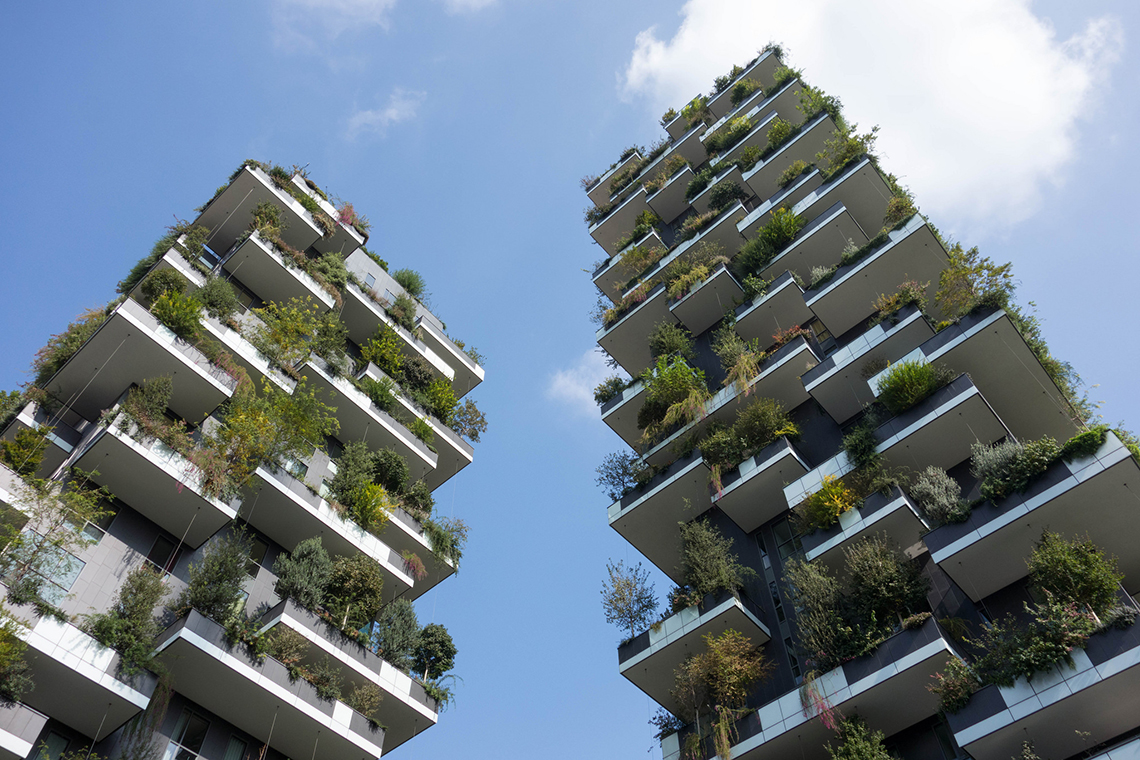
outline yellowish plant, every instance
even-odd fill
[[[856,506],[859,502],[858,495],[842,481],[832,475],[824,476],[821,486],[814,492],[808,495],[796,508],[796,515],[802,530],[809,532],[818,529],[825,529],[836,523],[840,515]]]

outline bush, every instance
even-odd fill
[[[275,561],[273,570],[277,578],[276,591],[279,596],[292,599],[306,609],[315,610],[323,604],[325,590],[332,572],[333,562],[322,545],[320,536],[315,536],[298,543],[292,552],[280,554]]]
[[[789,82],[801,76],[800,70],[793,69],[785,65],[780,65],[775,70],[773,74],[773,92],[782,87]]]
[[[603,581],[601,592],[604,616],[607,623],[616,624],[622,631],[627,631],[631,640],[638,630],[642,630],[651,624],[658,606],[653,584],[649,579],[649,572],[640,562],[635,566],[625,566],[623,561],[614,562],[610,559],[607,563],[608,580]]]
[[[651,469],[634,453],[627,451],[607,454],[603,462],[596,469],[597,476],[596,483],[612,501],[617,501],[637,487],[645,484],[651,476]]]
[[[20,477],[27,479],[35,476],[42,462],[48,447],[47,435],[51,428],[17,428],[12,440],[0,440],[0,461]]]
[[[796,160],[787,167],[778,177],[777,181],[779,188],[785,188],[799,177],[812,169],[812,165],[802,160]]]
[[[402,377],[402,382],[405,387],[411,390],[427,390],[436,377],[430,364],[424,357],[417,355],[404,362]]]
[[[361,354],[364,360],[373,363],[389,376],[395,378],[400,378],[403,372],[404,358],[401,349],[401,339],[393,329],[382,322],[378,327],[376,333],[361,346]]]
[[[957,656],[947,662],[945,673],[935,673],[936,684],[926,686],[929,691],[939,697],[939,710],[944,713],[957,713],[967,705],[972,695],[980,687],[980,683],[970,667]]]
[[[612,375],[601,382],[594,390],[594,399],[599,406],[603,405],[621,394],[627,386],[627,382],[616,375]]]
[[[20,701],[26,693],[34,689],[34,685],[27,660],[27,645],[19,635],[20,626],[5,610],[0,623],[0,705],[11,706]]]
[[[1061,450],[1060,457],[1066,461],[1093,456],[1105,443],[1110,428],[1106,425],[1099,425],[1074,436],[1064,444]]]
[[[917,213],[917,208],[909,195],[894,195],[888,202],[883,224],[884,229],[894,229],[906,222]]]
[[[387,314],[398,324],[410,331],[415,329],[417,314],[417,308],[415,300],[404,292],[395,297],[393,301],[386,309]]]
[[[264,649],[266,654],[282,663],[289,671],[291,680],[302,675],[303,670],[300,664],[307,656],[311,646],[308,640],[300,633],[284,625],[277,625],[265,636]]]
[[[387,413],[391,414],[397,405],[396,386],[391,380],[385,377],[374,379],[365,375],[356,382],[360,388],[375,406]]]
[[[163,324],[180,337],[187,339],[191,339],[195,337],[200,326],[201,306],[195,298],[178,294],[174,292],[166,292],[158,297],[151,307],[151,313]]]
[[[352,691],[344,700],[345,704],[368,719],[372,720],[382,701],[382,692],[379,686],[371,682],[355,685]]]
[[[704,140],[704,144],[707,154],[711,157],[730,149],[742,140],[752,130],[752,125],[747,116],[741,116],[732,120]]]
[[[434,499],[428,486],[422,481],[417,481],[403,494],[403,508],[416,519],[422,522],[431,516],[434,505]]]
[[[693,356],[693,341],[688,329],[675,322],[663,321],[654,327],[648,336],[648,340],[650,353],[653,358],[666,357],[676,354],[691,360]]]
[[[176,270],[169,267],[152,272],[144,278],[141,284],[141,293],[151,303],[161,296],[170,293],[177,295],[184,294],[189,283],[186,277]]]
[[[757,398],[739,412],[733,428],[744,444],[745,448],[754,451],[759,451],[781,437],[798,438],[800,429],[788,418],[781,402],[768,398]]]
[[[840,480],[830,475],[824,477],[823,483],[816,491],[808,495],[795,509],[795,513],[800,531],[806,533],[828,528],[836,523],[840,515],[849,510],[858,506],[860,502],[857,495]]]
[[[371,455],[371,470],[373,479],[391,493],[404,493],[410,476],[410,471],[406,461],[401,455],[392,449],[385,448],[377,451]],[[358,442],[363,448],[366,453],[368,449],[362,442]],[[350,444],[345,448],[346,454],[349,447],[355,444]]]
[[[638,413],[637,420],[638,427],[643,430],[643,440],[647,442],[654,440],[670,428],[691,422],[704,412],[704,404],[710,396],[703,372],[692,368],[680,359],[660,356],[653,367],[647,368],[642,377],[645,384],[645,401]]]
[[[982,497],[996,502],[1013,493],[1022,492],[1054,462],[1059,458],[1062,448],[1051,438],[1047,436],[1024,444],[1009,440],[990,446],[980,442],[971,447],[971,473],[980,480],[979,486]]]
[[[462,519],[444,518],[438,522],[429,519],[423,521],[424,532],[433,553],[442,560],[451,562],[458,569],[468,536],[469,528]]]
[[[953,372],[942,366],[923,362],[919,360],[910,360],[893,364],[880,378],[878,400],[893,414],[898,414],[914,406],[950,382],[954,377]]]
[[[942,469],[935,466],[928,466],[917,478],[909,490],[912,496],[926,515],[939,524],[952,523],[964,521],[969,515],[969,506],[961,498],[961,486]]]
[[[102,309],[93,309],[82,314],[73,322],[69,324],[65,331],[51,336],[46,344],[35,355],[31,369],[34,374],[33,385],[41,386],[59,370],[99,328],[106,319],[107,313]]]
[[[409,420],[405,423],[408,430],[418,439],[431,449],[434,443],[434,430],[430,424],[425,420],[417,416]]]
[[[769,150],[775,150],[790,138],[793,133],[793,128],[790,122],[777,117],[772,122],[767,133],[768,147]]]
[[[833,749],[829,741],[826,747],[831,760],[892,760],[892,754],[888,752],[883,743],[885,737],[882,731],[871,731],[859,716],[853,716],[840,722],[837,732],[840,745]]]
[[[682,570],[686,585],[699,597],[724,591],[737,591],[742,588],[746,580],[755,575],[752,569],[742,565],[734,552],[732,541],[705,520],[699,520],[688,523],[681,523],[680,528],[682,547]]]
[[[114,601],[108,611],[87,616],[83,628],[101,643],[121,653],[120,670],[124,675],[135,675],[148,666],[152,658],[154,639],[162,631],[153,613],[166,592],[161,574],[146,563],[131,570],[117,591]]]
[[[921,284],[915,281],[908,281],[900,284],[896,292],[888,296],[882,293],[871,306],[877,311],[869,322],[869,326],[874,326],[889,318],[906,306],[913,305],[924,311],[926,304],[925,292],[928,284]],[[864,255],[864,251],[869,252],[877,237],[853,255],[852,260]]]
[[[1050,594],[1062,603],[1087,606],[1098,615],[1102,615],[1117,605],[1117,594],[1124,576],[1118,569],[1116,560],[1087,538],[1067,541],[1056,533],[1046,530],[1027,561],[1030,585],[1040,592]]]
[[[1094,616],[1079,609],[1077,605],[1063,603],[1050,597],[1045,603],[1025,607],[1029,623],[1021,625],[1011,615],[985,626],[980,637],[967,643],[984,653],[975,660],[974,671],[982,683],[1008,687],[1012,687],[1019,676],[1031,680],[1036,672],[1048,672],[1061,663],[1072,664],[1071,650],[1084,647],[1088,637],[1098,628]]]
[[[246,569],[252,544],[251,538],[242,530],[238,529],[213,539],[202,551],[198,561],[189,563],[189,583],[171,607],[175,615],[182,616],[192,609],[217,622],[224,624],[235,614],[243,597],[243,586],[247,576]]]
[[[458,402],[450,383],[444,378],[435,378],[428,386],[423,395],[424,405],[427,411],[445,425],[450,426],[453,421],[456,408]]]
[[[709,200],[709,208],[718,212],[728,207],[737,201],[742,201],[748,198],[748,193],[733,181],[726,180],[719,183],[710,191]]]
[[[417,272],[409,268],[405,268],[396,271],[392,276],[411,296],[423,303],[428,294],[424,278]]]
[[[224,323],[240,310],[241,306],[236,290],[225,278],[212,275],[207,277],[203,286],[197,291],[196,296],[210,315]]]
[[[305,677],[314,687],[319,697],[324,700],[332,701],[340,699],[342,687],[342,679],[338,667],[334,665],[326,653],[320,663],[306,671]]]
[[[372,641],[381,657],[400,670],[408,672],[412,665],[417,648],[420,644],[420,629],[413,606],[407,599],[399,598],[385,606],[380,612],[373,629]]]
[[[857,468],[874,466],[880,457],[876,449],[878,442],[875,432],[877,425],[877,420],[872,414],[868,414],[861,420],[859,424],[851,428],[842,440],[843,449]]]
[[[731,102],[734,107],[737,106],[755,92],[761,88],[760,82],[752,79],[744,79],[733,85],[731,93]]]
[[[342,630],[361,630],[375,617],[381,606],[383,578],[379,565],[375,561],[363,554],[357,554],[350,557],[340,557],[335,560],[325,591],[325,606]]]

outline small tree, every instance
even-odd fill
[[[732,549],[732,542],[706,520],[702,519],[680,524],[682,544],[682,570],[686,583],[698,597],[725,591],[736,591],[743,587],[745,580],[755,572],[741,564]]]
[[[420,629],[414,608],[408,600],[401,598],[390,603],[381,610],[373,629],[373,643],[382,657],[394,666],[406,672],[410,670],[414,663],[417,650],[420,645]]]
[[[322,545],[320,536],[315,536],[298,543],[292,552],[279,555],[274,564],[274,572],[278,577],[276,589],[279,596],[291,598],[306,609],[314,610],[321,606],[324,600],[325,589],[329,581],[333,568],[333,562]]]
[[[1027,561],[1030,583],[1039,590],[1052,594],[1060,601],[1071,604],[1085,605],[1098,616],[1103,615],[1117,603],[1117,593],[1124,576],[1118,569],[1116,560],[1087,538],[1067,541],[1059,534],[1046,530]]]
[[[1015,287],[1010,264],[997,265],[988,257],[982,257],[977,247],[966,250],[959,244],[955,244],[948,252],[948,265],[940,275],[939,286],[934,298],[935,302],[946,318],[954,319],[969,313],[978,303],[991,302],[995,305],[1003,305],[1012,297]]]
[[[378,564],[364,554],[356,554],[350,557],[340,557],[335,561],[325,593],[325,605],[342,630],[360,630],[370,623],[379,611],[382,603],[383,577]]]
[[[479,443],[481,434],[487,431],[487,422],[484,413],[479,410],[474,400],[466,398],[461,405],[455,407],[451,424],[452,428],[456,433],[474,443]]]
[[[654,586],[649,580],[649,571],[639,562],[636,566],[627,568],[622,560],[615,564],[612,560],[607,563],[608,581],[604,581],[601,592],[603,608],[607,622],[628,630],[631,638],[651,623],[658,605],[654,592]]]
[[[148,667],[151,661],[154,640],[161,630],[154,613],[166,591],[161,573],[144,563],[131,570],[117,591],[115,599],[108,611],[87,616],[84,626],[85,630],[101,643],[121,653],[120,670],[127,675],[133,675]]]
[[[212,540],[202,552],[197,562],[191,562],[189,569],[189,583],[170,608],[178,616],[186,614],[191,608],[213,620],[224,624],[236,613],[242,598],[244,580],[247,576],[246,569],[252,542],[244,530],[238,529]]]
[[[887,751],[883,745],[884,734],[880,731],[872,732],[858,716],[853,716],[842,721],[839,725],[838,730],[839,746],[833,749],[829,742],[826,748],[832,760],[891,760],[892,756]]]
[[[18,633],[19,625],[7,610],[0,607],[0,705],[9,706],[19,702],[25,693],[35,687],[29,672],[26,657],[27,645]]]
[[[451,636],[444,625],[432,623],[425,626],[420,632],[418,645],[415,650],[413,662],[413,667],[417,673],[421,673],[424,680],[436,680],[454,667],[454,662],[457,651]]]

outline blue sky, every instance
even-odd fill
[[[440,511],[467,519],[473,532],[461,573],[417,603],[421,620],[448,624],[459,646],[457,703],[430,732],[394,752],[393,757],[498,757],[536,750],[551,758],[652,756],[648,699],[617,675],[616,630],[603,623],[598,596],[606,558],[638,558],[605,524],[605,497],[593,486],[593,468],[620,441],[601,424],[587,394],[600,377],[587,313],[595,298],[584,269],[601,256],[582,224],[579,177],[604,170],[626,145],[656,141],[660,112],[684,101],[770,40],[783,41],[808,80],[839,96],[862,127],[879,123],[885,167],[903,178],[936,226],[994,258],[1014,262],[1022,301],[1035,300],[1054,352],[1080,369],[1108,421],[1140,425],[1140,405],[1135,396],[1138,252],[1134,231],[1140,65],[1133,43],[1140,13],[1130,2],[958,2],[948,11],[899,2],[693,0],[540,2],[531,0],[264,0],[250,3],[24,4],[8,8],[0,143],[7,180],[0,189],[5,230],[1,388],[18,387],[34,351],[81,310],[114,298],[114,285],[176,218],[189,218],[244,158],[307,165],[314,180],[367,215],[374,225],[370,246],[395,266],[420,270],[449,329],[487,355],[487,381],[475,394],[491,424],[472,466],[436,493]]]

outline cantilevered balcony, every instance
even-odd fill
[[[633,267],[625,255],[637,248],[648,250],[658,250],[664,257],[666,247],[655,229],[641,239],[632,243],[613,257],[606,259],[593,275],[593,281],[600,291],[614,302],[620,301],[623,293],[631,285],[634,278],[653,270],[645,271],[643,267]]]
[[[645,401],[645,386],[643,381],[637,380],[634,384],[626,388],[619,394],[602,405],[601,410],[602,421],[607,425],[628,445],[635,446],[641,435],[641,431],[637,425],[637,416]]]
[[[780,190],[778,180],[781,174],[798,160],[813,164],[816,154],[824,150],[826,141],[835,133],[835,125],[829,114],[821,113],[810,122],[804,125],[800,132],[754,167],[743,176],[743,181],[754,195],[765,200]],[[783,117],[794,123],[799,121],[799,114]]]
[[[865,369],[870,363],[895,362],[934,335],[934,328],[917,307],[912,305],[898,311],[893,320],[887,320],[871,327],[839,348],[819,364],[806,372],[802,378],[805,389],[837,423],[842,424],[860,412],[865,405],[874,401],[875,396],[867,382]]]
[[[305,679],[291,679],[287,668],[277,660],[252,656],[242,644],[230,645],[223,627],[194,610],[163,631],[156,643],[156,653],[172,674],[180,694],[216,714],[221,715],[240,729],[289,757],[303,757],[315,760],[373,760],[383,753],[385,732],[339,700],[323,700]]]
[[[683,212],[691,206],[686,197],[687,189],[695,174],[690,166],[686,165],[681,168],[668,179],[663,186],[647,197],[647,202],[651,209],[666,223],[671,223]]]
[[[734,256],[744,241],[737,229],[737,223],[746,215],[743,204],[737,203],[724,210],[694,237],[680,243],[666,256],[644,275],[643,279],[648,280],[660,276],[667,266],[675,261],[687,259],[702,245],[711,245],[719,249],[722,253],[730,258]]]
[[[1117,560],[1133,592],[1140,577],[1140,554],[1134,549],[1140,542],[1140,522],[1136,518],[1136,484],[1140,482],[1140,465],[1112,432],[1094,456],[1055,463],[1022,494],[1014,494],[996,503],[984,502],[974,507],[965,523],[943,525],[924,537],[933,558],[975,602],[1025,576],[1025,562],[1045,528],[1067,537],[1085,535]]]
[[[27,644],[27,664],[35,686],[21,698],[28,706],[66,724],[95,741],[101,741],[148,706],[158,679],[147,671],[129,677],[119,673],[120,655],[74,626],[46,616],[34,621],[30,628],[18,627],[18,634]],[[25,608],[17,608],[16,612],[26,619]]]
[[[793,79],[773,93],[769,88],[767,97],[761,90],[757,90],[720,118],[709,129],[710,133],[719,129],[729,121],[741,115],[754,113],[759,114],[777,113],[781,118],[794,124],[802,120],[802,114],[798,111],[799,95],[803,84],[797,79]]]
[[[69,409],[60,409],[50,414],[36,402],[30,401],[18,412],[0,437],[8,441],[14,441],[16,434],[23,430],[46,430],[45,445],[42,450],[43,459],[37,473],[38,477],[49,477],[70,454],[83,436],[72,426],[89,424]]]
[[[731,97],[732,89],[735,84],[746,79],[751,79],[758,82],[763,89],[770,89],[774,83],[774,73],[781,64],[778,58],[772,52],[763,52],[756,61],[746,68],[744,72],[738,75],[726,89],[709,99],[708,107],[717,118],[724,116],[732,108]]]
[[[302,482],[280,469],[263,466],[258,467],[254,478],[243,494],[241,517],[251,525],[290,552],[302,541],[318,535],[325,549],[334,556],[353,556],[361,552],[377,562],[384,577],[383,593],[386,601],[402,596],[417,597],[423,590],[415,588],[415,583],[400,556],[381,540],[350,520],[334,511],[330,504],[312,491]]]
[[[762,350],[766,350],[775,343],[776,334],[809,322],[814,315],[805,306],[803,291],[789,272],[785,272],[770,283],[763,294],[737,307],[735,311],[735,330],[742,338],[749,341],[757,339]]]
[[[126,388],[153,377],[170,376],[173,380],[173,392],[169,404],[170,409],[191,423],[200,422],[228,397],[236,385],[236,379],[212,363],[196,348],[178,337],[135,301],[128,299],[118,306],[94,334],[45,385],[47,392],[86,419],[97,419],[104,409],[111,407]]]
[[[335,305],[335,298],[311,276],[296,265],[292,258],[287,258],[279,252],[274,244],[262,238],[255,230],[248,238],[226,251],[220,265],[225,271],[235,275],[263,300],[284,303],[293,298],[307,299],[322,312],[329,310]]]
[[[421,316],[418,320],[419,333],[425,348],[425,353],[432,353],[441,358],[453,373],[452,386],[457,398],[461,398],[481,383],[485,377],[485,370],[461,349],[440,329],[432,322]]]
[[[722,474],[722,490],[713,496],[713,503],[723,511],[745,532],[750,532],[784,512],[788,507],[783,495],[785,485],[804,476],[809,470],[808,464],[792,443],[785,438],[780,438],[731,471]]]
[[[288,193],[278,188],[270,177],[258,167],[246,165],[224,191],[210,203],[194,223],[211,231],[208,243],[214,251],[226,251],[249,230],[253,211],[261,202],[270,201],[283,212],[281,237],[289,246],[304,252],[321,238],[323,231],[304,207]]]
[[[436,376],[444,378],[463,389],[468,383],[456,383],[456,369],[434,350],[388,316],[379,302],[355,283],[349,282],[344,292],[344,303],[339,317],[347,328],[349,339],[361,347],[372,338],[382,323],[394,331],[400,339],[401,354],[407,359],[424,358]],[[435,328],[428,320],[423,325]]]
[[[626,170],[636,162],[641,160],[640,152],[634,151],[625,159],[616,164],[600,176],[598,181],[587,191],[588,198],[597,206],[601,206],[609,202],[612,195],[610,191],[610,184],[614,177]]]
[[[722,388],[706,402],[704,416],[676,430],[653,446],[644,457],[651,465],[659,466],[669,461],[678,443],[716,423],[731,427],[742,409],[758,398],[770,398],[781,402],[786,409],[793,409],[808,399],[800,379],[804,367],[814,365],[819,359],[810,344],[801,336],[787,343],[760,363],[758,375],[748,380],[747,395],[733,385]]]
[[[286,392],[291,393],[296,386],[296,382],[273,363],[244,336],[263,326],[262,321],[250,311],[236,318],[240,330],[207,315],[203,317],[202,324],[206,331],[223,344],[233,357],[235,362],[244,368],[255,385],[260,388],[264,381],[271,382]]]
[[[800,231],[786,248],[776,255],[760,274],[761,278],[770,279],[786,271],[796,272],[804,282],[810,281],[813,268],[825,268],[838,264],[844,248],[850,243],[861,246],[868,240],[843,203],[837,203],[831,208],[817,216]]]
[[[187,292],[194,292],[204,285],[207,276],[193,266],[177,248],[172,247],[156,262],[151,271],[155,272],[167,269],[173,269],[186,278],[188,285]],[[143,277],[127,295],[139,301],[143,300],[141,288]],[[178,238],[178,244],[183,244],[185,240],[185,234]]]
[[[947,265],[946,253],[929,226],[919,215],[915,215],[904,227],[889,233],[888,241],[856,262],[838,268],[832,278],[818,289],[807,291],[806,304],[834,335],[842,335],[876,312],[873,304],[880,295],[894,293],[902,282],[915,281],[926,285],[927,302],[932,304],[941,272]]]
[[[840,514],[837,524],[825,530],[818,530],[801,538],[805,560],[817,560],[828,567],[835,573],[840,573],[844,560],[843,554],[845,549],[866,536],[885,532],[893,543],[903,547],[910,547],[919,540],[923,532],[929,527],[918,509],[900,488],[892,486],[889,493],[875,492],[865,499],[860,506]]]
[[[722,318],[726,311],[733,309],[742,298],[744,293],[743,289],[729,271],[726,265],[722,263],[715,266],[709,277],[669,304],[669,312],[688,329],[692,335],[700,335]]]
[[[947,716],[957,744],[977,760],[1004,760],[1018,755],[1027,735],[1032,738],[1038,750],[1047,750],[1049,757],[1079,757],[1084,750],[1135,728],[1140,721],[1136,708],[1136,696],[1140,691],[1140,627],[1134,625],[1123,630],[1110,630],[1092,635],[1085,650],[1075,649],[1072,653],[1073,667],[1062,663],[1049,672],[1036,674],[1031,682],[1019,677],[1013,687],[986,686],[972,696],[963,710]],[[1109,757],[1131,758],[1136,756],[1125,751]]]
[[[1062,442],[1078,432],[1068,403],[1006,313],[1002,309],[988,308],[963,317],[923,343],[917,352],[927,361],[950,367],[954,372],[967,372],[1012,432],[1023,440],[1049,435]]]
[[[340,213],[329,201],[313,190],[302,176],[298,174],[292,177],[292,183],[302,192],[306,194],[315,201],[322,211],[332,219],[335,225],[335,231],[330,235],[321,237],[313,243],[313,247],[321,253],[332,252],[340,254],[342,258],[366,243],[367,237],[356,230],[351,224],[347,224],[340,221]]]
[[[723,183],[731,183],[736,185],[747,192],[746,186],[743,181],[741,171],[735,163],[728,165],[709,182],[707,187],[691,200],[691,205],[696,212],[702,214],[709,211],[713,189]]]
[[[411,593],[412,598],[418,598],[456,572],[456,567],[454,563],[439,556],[432,551],[431,544],[421,523],[402,509],[395,508],[386,525],[379,534],[380,540],[389,546],[395,554],[402,557],[404,552],[413,553],[421,559],[426,575],[415,580],[415,585]],[[405,562],[404,572],[412,573]]]
[[[904,467],[917,471],[929,465],[949,469],[970,457],[970,448],[976,441],[991,443],[1008,436],[1007,429],[968,376],[961,375],[923,401],[878,426],[875,431],[876,447],[888,467]],[[841,451],[798,480],[787,485],[783,490],[788,506],[795,506],[821,486],[825,477],[843,478],[856,468],[845,452]]]
[[[675,688],[675,671],[687,658],[705,650],[705,635],[719,635],[730,628],[747,636],[753,645],[759,647],[771,640],[761,609],[747,597],[727,592],[706,595],[699,604],[676,612],[660,623],[618,647],[619,670],[622,674],[655,701],[675,714],[682,709],[670,692]]]
[[[646,299],[629,310],[614,323],[608,327],[603,326],[597,333],[597,342],[630,376],[636,376],[653,362],[648,343],[647,336],[657,324],[663,321],[675,323],[679,320],[670,312],[665,286],[663,282],[650,290]]]
[[[136,425],[123,414],[118,414],[109,425],[94,425],[65,464],[93,472],[92,478],[145,517],[195,549],[236,516],[236,509],[204,492],[200,471],[186,458],[156,439],[143,442],[133,437],[140,434]]]
[[[36,746],[37,739],[48,721],[48,716],[47,716],[19,702],[0,707],[0,760],[23,760],[31,756]]]
[[[779,116],[773,111],[763,112],[754,107],[753,112],[739,118],[748,118],[752,126],[749,132],[734,145],[720,153],[710,160],[710,166],[719,171],[719,168],[740,159],[745,149],[752,147],[762,150],[768,143],[768,131]],[[706,140],[714,133],[710,130],[702,139]]]
[[[932,617],[917,628],[901,631],[879,645],[874,652],[846,663],[818,677],[814,683],[819,696],[842,716],[860,715],[872,730],[881,731],[888,736],[938,713],[938,698],[926,690],[931,673],[941,670],[954,655],[952,646]],[[799,688],[795,688],[736,722],[731,756],[736,760],[780,760],[793,757],[806,760],[824,760],[830,756],[824,746],[835,741],[835,732],[825,726],[812,707],[803,707]],[[665,760],[679,760],[680,736],[673,734],[664,739],[661,746]],[[712,748],[708,747],[706,757],[712,757]]]
[[[338,630],[313,613],[290,600],[285,600],[267,611],[260,619],[262,633],[282,625],[302,635],[309,642],[308,653],[298,664],[303,667],[316,667],[327,656],[330,663],[341,675],[344,693],[371,683],[382,689],[383,697],[373,719],[384,726],[384,751],[388,752],[437,722],[438,706],[425,692],[423,686],[367,648],[348,639]]]
[[[334,374],[325,361],[314,356],[305,365],[302,372],[324,395],[324,401],[336,407],[335,415],[340,425],[339,438],[348,441],[364,441],[372,451],[387,447],[393,448],[407,461],[412,481],[424,478],[436,469],[439,456],[417,438],[400,422],[374,404],[368,396],[354,386],[348,379]]]
[[[741,235],[750,239],[756,237],[762,227],[770,221],[772,213],[780,208],[794,209],[801,200],[813,195],[823,182],[823,177],[818,169],[814,169],[806,174],[802,174],[772,196],[762,202],[748,213],[746,217],[738,222],[737,228]]]
[[[707,509],[709,489],[709,470],[698,449],[679,459],[657,475],[643,488],[630,493],[610,505],[608,513],[610,525],[665,574],[678,584],[685,583],[680,569],[681,543],[678,523],[692,521]]]
[[[594,239],[608,254],[612,255],[620,250],[617,246],[618,241],[627,235],[636,225],[636,219],[642,212],[649,209],[646,201],[648,194],[644,188],[638,188],[615,208],[603,219],[589,229],[589,233]]]

